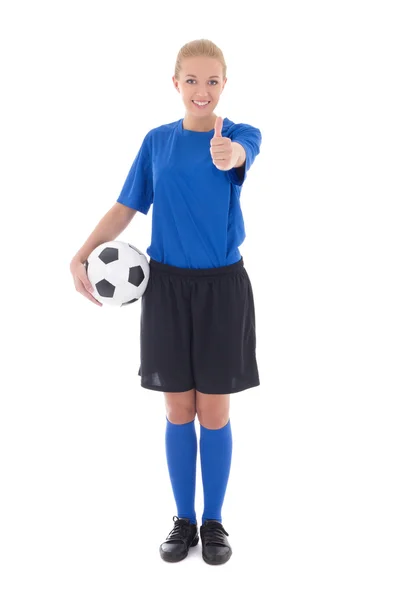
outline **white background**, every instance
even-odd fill
[[[7,2],[1,10],[1,228],[2,234],[0,476],[0,595],[3,600],[51,599],[210,598],[231,597],[322,600],[398,599],[400,595],[399,446],[400,354],[399,225],[399,25],[394,2],[319,1],[135,3],[78,1],[61,2]],[[152,128],[184,117],[184,107],[171,81],[177,52],[184,43],[202,37],[211,39],[223,50],[228,66],[228,81],[216,113],[261,128],[264,142],[241,193],[248,238],[241,248],[255,293],[261,387],[232,396],[233,461],[222,517],[234,552],[227,565],[212,568],[202,561],[200,544],[180,564],[164,564],[157,549],[172,527],[175,509],[164,452],[165,413],[162,393],[142,390],[138,375],[140,302],[123,309],[98,308],[75,291],[68,262],[115,201],[145,134]],[[150,242],[150,215],[137,215],[119,238],[145,250]],[[203,493],[198,479],[197,512],[201,516]]]

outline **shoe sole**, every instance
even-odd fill
[[[163,560],[170,563],[179,562],[184,559],[188,556],[189,551],[189,549],[185,555],[179,558],[171,557],[171,556],[167,554],[163,555],[160,549],[160,555]],[[190,550],[190,547],[195,547],[199,542],[199,536],[198,533],[192,542],[189,548]]]
[[[208,558],[202,553],[203,560],[208,564],[211,565],[219,565],[224,564],[231,558],[232,554],[232,549],[224,558],[223,556],[223,560],[213,560]]]

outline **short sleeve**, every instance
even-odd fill
[[[130,169],[117,201],[118,202],[138,211],[147,214],[153,201],[153,187],[152,164],[150,138],[148,133],[144,139]]]
[[[246,179],[248,171],[259,153],[262,140],[262,135],[260,130],[247,124],[238,124],[234,127],[230,137],[232,142],[236,142],[242,145],[246,152],[246,159],[244,164],[240,167],[230,169],[227,174],[232,183],[236,185],[241,186]]]

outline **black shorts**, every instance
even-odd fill
[[[166,392],[183,392],[194,388],[200,392],[208,394],[227,394],[239,392],[260,384],[256,358],[255,310],[251,283],[242,259],[226,267],[202,269],[189,269],[167,265],[150,259],[150,279],[141,301],[140,364],[141,387]]]

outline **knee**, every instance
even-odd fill
[[[170,409],[167,409],[166,414],[167,418],[171,423],[176,424],[185,424],[191,422],[195,419],[196,414],[194,411],[178,408],[180,409],[174,408]]]
[[[168,420],[174,424],[184,424],[195,420],[196,412],[194,389],[189,392],[179,393],[165,393],[166,415]]]
[[[204,427],[208,429],[220,429],[224,427],[228,423],[229,419],[229,414],[223,411],[210,411],[198,410],[198,419],[200,424]]]
[[[209,416],[205,418],[204,417],[200,418],[199,416],[199,423],[204,427],[208,429],[220,429],[224,427],[228,423],[229,419],[229,417],[223,416],[217,417],[219,416]]]
[[[202,426],[208,429],[221,429],[228,423],[230,416],[229,418],[230,395],[211,395],[203,394],[197,391],[196,392],[196,409],[199,422]]]

